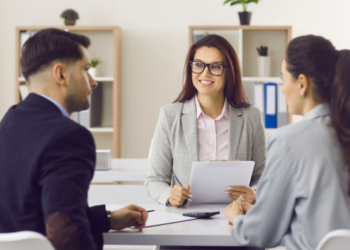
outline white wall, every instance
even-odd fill
[[[71,8],[75,9],[81,15],[76,25],[117,26],[122,28],[122,128],[122,158],[140,158],[147,157],[150,143],[161,106],[171,103],[180,91],[182,83],[182,70],[188,48],[188,25],[239,25],[237,14],[241,7],[222,6],[222,0],[87,0],[0,0],[0,120],[15,100],[15,26],[53,26],[62,25],[63,21],[59,16],[64,9]],[[350,48],[350,34],[349,30],[350,20],[350,0],[262,0],[258,5],[252,4],[247,8],[253,12],[252,25],[292,25],[294,37],[311,33],[328,37],[338,49]]]

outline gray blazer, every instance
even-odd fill
[[[344,153],[331,126],[330,113],[328,104],[322,104],[317,106],[305,115],[301,122],[283,127],[272,134],[269,140],[267,150],[266,167],[259,183],[256,193],[257,202],[248,212],[245,216],[238,216],[234,221],[232,235],[240,244],[245,245],[270,248],[278,245],[284,235],[287,249],[292,250],[308,250],[315,249],[320,241],[328,232],[338,229],[350,229],[350,199],[348,195],[348,188],[349,174],[344,167]]]
[[[192,163],[198,160],[198,143],[197,122],[195,100],[193,97],[192,99],[183,103],[174,103],[161,108],[160,115],[153,139],[150,158],[151,166],[148,176],[145,183],[150,197],[161,204],[166,204],[169,197],[172,186],[172,173],[174,172],[183,185],[188,185],[191,171]],[[229,160],[255,161],[255,166],[250,185],[252,186],[257,185],[265,164],[265,134],[260,112],[257,108],[253,107],[243,108],[234,108],[229,105]]]

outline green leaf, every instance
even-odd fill
[[[102,62],[100,60],[96,58],[97,59],[91,59],[91,67],[94,68]]]
[[[237,1],[231,3],[230,5],[232,6],[238,4],[242,4],[242,1],[241,0],[237,0]]]
[[[254,3],[258,4],[259,0],[246,0],[247,5],[248,4],[250,3]]]
[[[223,2],[224,5],[234,0],[225,0],[224,4]]]

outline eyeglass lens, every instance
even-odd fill
[[[220,64],[214,63],[213,64],[209,64],[209,72],[213,75],[222,75],[224,68],[224,66]],[[192,62],[192,72],[195,73],[202,73],[204,70],[205,64],[202,62],[198,62],[194,61],[196,62]]]

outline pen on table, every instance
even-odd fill
[[[174,173],[172,174],[176,181],[177,181],[179,185],[183,187],[183,186],[175,174]],[[189,196],[188,199],[191,203],[192,201],[192,200]]]
[[[154,212],[156,210],[147,210],[148,214],[150,212]]]

